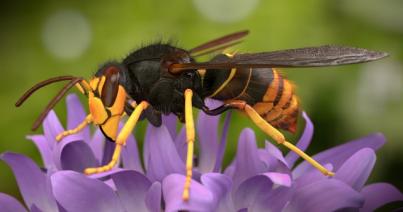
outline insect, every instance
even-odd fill
[[[63,81],[69,81],[49,103],[33,125],[33,130],[37,129],[49,112],[71,87],[77,87],[82,93],[88,97],[89,113],[83,122],[73,129],[65,131],[58,135],[56,139],[60,140],[64,137],[78,132],[90,123],[98,125],[105,136],[117,144],[109,164],[99,167],[89,167],[83,171],[87,174],[99,173],[112,169],[116,164],[127,138],[142,115],[154,126],[161,126],[161,114],[174,113],[181,121],[185,122],[187,145],[186,170],[186,178],[183,191],[183,200],[188,200],[192,175],[195,135],[194,122],[192,114],[192,107],[197,108],[210,115],[218,115],[229,109],[236,109],[242,111],[260,128],[278,143],[297,153],[325,175],[330,176],[335,175],[295,146],[287,141],[279,129],[295,132],[297,120],[300,111],[299,102],[294,90],[292,83],[283,77],[276,68],[295,67],[317,67],[359,63],[377,60],[386,56],[386,53],[351,47],[333,46],[323,46],[284,50],[269,52],[229,54],[220,53],[207,62],[196,62],[194,57],[219,51],[238,43],[247,35],[249,31],[240,31],[210,41],[189,50],[184,49],[168,44],[157,43],[143,47],[131,53],[120,62],[110,62],[103,65],[89,81],[80,77],[70,76],[59,76],[40,82],[25,92],[15,105],[20,106],[27,98],[37,90],[52,83]],[[211,98],[223,101],[222,105],[216,108],[208,108],[204,103],[204,98]],[[122,130],[118,133],[118,124],[124,114],[129,116]]]

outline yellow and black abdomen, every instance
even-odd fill
[[[298,99],[294,92],[294,87],[292,83],[286,79],[275,69],[267,68],[233,69],[229,70],[214,70],[210,69],[205,71],[203,83],[204,96],[219,100],[226,102],[234,100],[241,100],[245,101],[250,105],[267,121],[275,127],[293,132],[296,130],[296,124],[299,112],[299,104]]]

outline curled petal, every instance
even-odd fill
[[[119,172],[111,176],[116,187],[118,195],[126,211],[147,211],[146,203],[145,200],[147,192],[151,186],[151,182],[141,173],[131,170]]]
[[[301,137],[297,143],[296,146],[303,151],[305,151],[309,145],[311,141],[313,135],[314,127],[312,122],[308,116],[305,112],[302,112],[302,115],[305,121],[305,128],[303,133]],[[286,155],[286,158],[285,158],[289,167],[293,167],[296,161],[299,157],[295,152],[291,151]]]
[[[199,183],[193,180],[191,181],[190,192],[190,199],[187,201],[183,201],[182,196],[185,180],[185,176],[178,174],[171,174],[164,179],[162,183],[163,193],[166,204],[166,208],[165,208],[167,212],[184,210],[191,211],[213,211],[214,197],[211,191]]]
[[[83,141],[75,141],[67,143],[66,144],[62,146],[61,151],[60,158],[61,168],[64,170],[73,170],[79,172],[83,172],[85,168],[91,167],[95,167],[99,166],[99,164],[89,146]]]
[[[350,157],[359,150],[363,148],[370,148],[376,150],[380,148],[385,142],[385,138],[382,134],[378,133],[377,134],[373,134],[338,146],[327,150],[322,152],[318,154],[313,157],[315,160],[321,164],[325,164],[329,163],[332,164],[335,170],[338,170],[341,165]],[[293,172],[293,177],[299,177],[304,173],[315,169],[314,167],[305,161],[304,161],[295,168]]]
[[[218,139],[218,132],[219,116],[210,116],[200,111],[197,124],[197,130],[200,144],[199,163],[198,167],[201,172],[207,172],[212,171],[215,165],[217,151],[219,146]]]
[[[322,180],[300,188],[296,190],[290,202],[286,207],[285,211],[309,211],[313,212],[320,211],[334,211],[339,209],[348,208],[358,208],[362,206],[364,202],[364,199],[362,195],[348,186],[344,183],[340,181],[332,179],[327,180]]]
[[[20,203],[14,198],[10,196],[3,193],[0,193],[0,211],[5,212],[26,212],[27,210],[23,207],[21,203]]]
[[[52,194],[51,184],[49,179],[39,168],[32,160],[22,155],[14,153],[5,153],[0,156],[0,158],[4,161],[11,167],[15,176],[22,195],[25,203],[28,208],[35,204],[40,210],[47,211],[57,211],[57,205],[55,200]]]
[[[360,150],[348,159],[346,161],[337,171],[335,175],[335,178],[345,182],[349,185],[354,189],[358,191],[360,190],[367,180],[375,164],[376,156],[373,150],[369,148],[365,148]]]
[[[268,211],[269,208],[281,208],[286,203],[288,199],[282,196],[286,195],[288,197],[289,188],[291,185],[291,177],[287,174],[271,172],[268,172],[263,174],[257,175],[246,180],[242,183],[236,191],[234,195],[234,203],[237,210],[244,208],[248,208],[254,211],[256,211],[251,209],[254,208],[258,211]],[[273,185],[276,185],[277,188],[273,190]],[[270,197],[280,197],[275,199],[269,198]],[[265,210],[261,209],[258,210],[257,208],[265,208]],[[278,192],[280,188],[282,192]],[[284,191],[282,188],[286,188]]]
[[[98,180],[89,178],[81,174],[71,171],[59,171],[51,176],[53,192],[60,205],[68,211],[106,211],[104,212],[113,211],[124,211],[117,196],[109,186]]]
[[[86,117],[86,113],[77,95],[73,94],[69,94],[66,98],[67,114],[67,129],[73,129],[77,127],[78,125],[84,121]],[[77,133],[78,134],[82,136],[83,136],[84,141],[90,142],[90,127],[86,127]]]
[[[145,143],[146,149],[149,153],[148,154],[144,153],[144,155],[148,155],[148,158],[144,159],[148,161],[146,169],[147,171],[147,177],[152,181],[162,181],[163,178],[172,173],[185,173],[185,166],[183,162],[177,152],[174,144],[172,140],[166,127],[162,125],[161,127],[157,128],[151,125],[148,126]]]
[[[160,182],[154,182],[149,189],[146,195],[145,202],[145,203],[147,207],[150,212],[160,212],[161,210],[162,192],[162,187]]]
[[[364,212],[369,211],[374,211],[381,206],[391,202],[398,201],[403,201],[403,195],[398,189],[391,185],[386,183],[376,183],[364,187],[361,192],[365,199],[364,206],[359,210]]]

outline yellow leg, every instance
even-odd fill
[[[148,103],[144,101],[138,105],[132,113],[117,137],[116,141],[116,145],[111,161],[106,165],[100,167],[88,168],[84,170],[84,173],[88,175],[91,174],[100,173],[111,170],[116,164],[119,160],[122,147],[126,144],[126,141],[128,137],[132,132],[142,112],[148,107]]]
[[[245,112],[258,127],[268,135],[274,139],[278,144],[281,144],[288,148],[296,153],[321,172],[325,175],[328,176],[334,176],[334,173],[328,170],[304,152],[294,145],[285,140],[285,138],[283,134],[275,128],[272,126],[265,120],[249,105],[248,105],[244,102],[234,102],[233,105],[234,106],[240,109],[245,111]]]
[[[187,89],[185,92],[185,118],[186,136],[188,148],[187,147],[186,169],[186,176],[184,188],[182,197],[184,201],[190,200],[189,199],[189,193],[192,176],[193,160],[194,147],[195,135],[194,121],[192,111],[192,97],[193,93],[191,89]]]
[[[92,117],[90,113],[89,115],[87,115],[83,122],[79,124],[76,128],[69,130],[64,131],[59,134],[56,136],[56,140],[59,141],[65,137],[69,135],[75,134],[82,130],[83,129],[90,123],[92,122]]]

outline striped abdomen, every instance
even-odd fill
[[[269,68],[243,69],[234,69],[228,70],[206,70],[203,82],[204,96],[224,101],[239,100],[244,100],[250,105],[267,121],[275,127],[293,132],[295,132],[296,128],[297,119],[299,111],[299,104],[298,99],[294,92],[293,84],[288,80],[283,78],[277,70]]]

